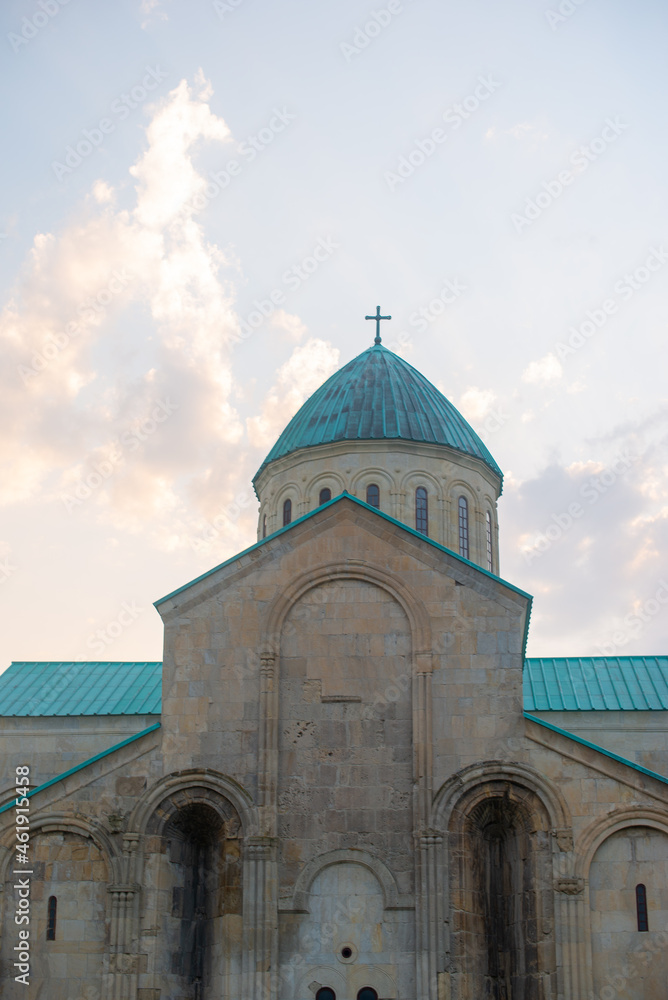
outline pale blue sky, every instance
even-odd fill
[[[665,359],[668,270],[666,65],[668,10],[662,2],[438,2],[366,3],[168,2],[45,1],[47,13],[37,3],[5,2],[1,16],[4,137],[0,239],[5,444],[0,597],[6,617],[0,659],[159,659],[162,627],[150,603],[255,540],[255,505],[248,496],[248,481],[296,406],[334,369],[371,344],[372,326],[362,318],[379,304],[394,317],[383,338],[444,391],[478,430],[508,477],[499,508],[503,576],[536,596],[528,652],[540,655],[668,651],[668,624],[662,600],[668,537]],[[40,372],[30,366],[88,300],[101,294],[110,300]],[[235,347],[235,329],[275,289],[286,294],[282,310]],[[53,166],[106,118],[109,131],[69,174]],[[227,187],[192,208],[199,188],[233,159],[241,165]],[[400,184],[391,176],[408,161],[436,128],[444,139]],[[176,409],[143,441],[134,435],[158,401],[169,396]],[[66,502],[102,460],[114,470],[79,504]],[[571,353],[560,349],[591,310],[603,323]],[[331,248],[307,280],[285,279],[319,245]],[[542,552],[545,534],[575,502],[583,513]],[[439,313],[431,306],[447,280],[466,289]],[[258,133],[266,141],[252,161],[239,145]],[[132,601],[143,610],[126,625],[108,630]],[[203,547],[197,544],[217,514],[223,528]],[[539,195],[531,225],[516,220]],[[410,323],[420,309],[431,309],[428,324]],[[118,110],[136,87],[137,107]],[[90,638],[102,628],[104,653]],[[468,100],[466,121],[452,109]]]

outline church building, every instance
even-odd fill
[[[668,978],[668,657],[526,658],[532,597],[500,576],[497,507],[504,476],[489,451],[461,414],[420,372],[382,345],[378,332],[373,345],[326,380],[290,421],[253,479],[259,505],[257,542],[155,603],[165,627],[162,663],[17,662],[0,677],[0,914],[1,996],[69,1000],[653,1000],[665,997]]]

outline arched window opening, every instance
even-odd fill
[[[48,898],[47,915],[47,920],[46,941],[56,941],[57,898],[54,895]]]
[[[380,495],[379,486],[375,484],[369,484],[366,489],[366,503],[371,506],[378,508],[380,507]]]
[[[637,884],[636,889],[637,928],[639,932],[646,932],[649,930],[648,923],[648,916],[647,903],[646,888],[644,884]]]
[[[263,517],[262,533],[262,537],[265,538],[266,537],[267,529],[267,520],[266,513]]]
[[[320,490],[319,499],[319,505],[326,503],[331,500],[331,488],[324,488]]]
[[[357,996],[357,1000],[378,1000],[378,994],[374,988],[368,987],[364,987],[358,991]]]
[[[487,554],[487,569],[491,572],[493,572],[493,559],[492,536],[492,519],[490,511],[487,511],[486,516],[486,532]]]
[[[469,536],[468,513],[468,504],[467,500],[464,496],[460,496],[458,502],[458,516],[459,538],[459,554],[465,558],[469,559]]]
[[[315,1000],[336,1000],[336,996],[335,992],[331,989],[327,987],[322,987],[317,991]]]
[[[283,506],[283,526],[286,526],[290,524],[292,519],[292,503],[291,499],[285,499]]]
[[[424,535],[428,535],[428,503],[427,490],[423,487],[416,488],[415,500],[416,530]]]

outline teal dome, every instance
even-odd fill
[[[331,376],[302,406],[289,423],[269,453],[255,477],[254,482],[269,463],[301,449],[339,441],[380,440],[394,439],[443,445],[480,459],[502,480],[502,472],[481,440],[461,414],[422,374],[401,358],[380,344],[375,344]]]

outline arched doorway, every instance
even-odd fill
[[[453,1000],[468,997],[479,997],[488,1000],[544,1000],[556,996],[556,964],[553,937],[553,906],[551,845],[547,813],[535,795],[508,782],[493,781],[476,790],[453,813],[450,836],[450,852],[452,868],[452,904]]]

